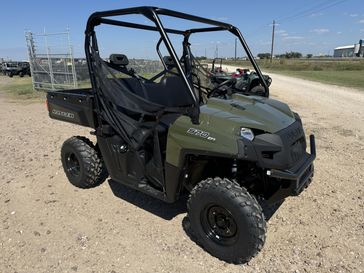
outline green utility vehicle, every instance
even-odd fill
[[[223,60],[222,58],[214,58],[212,62],[210,73],[210,78],[211,82],[217,85],[229,79],[233,78],[237,79],[236,83],[232,86],[235,92],[239,92],[248,95],[264,95],[266,89],[262,85],[259,75],[254,71],[250,71],[250,69],[237,68],[234,73],[229,73],[223,70],[222,64]],[[272,80],[269,75],[263,75],[264,80],[269,87],[272,82]]]
[[[285,104],[269,98],[269,87],[258,67],[240,31],[232,25],[170,10],[153,7],[138,7],[94,13],[89,18],[86,29],[85,48],[92,88],[71,90],[51,91],[47,94],[48,111],[51,118],[94,128],[92,134],[96,136],[96,144],[82,136],[74,136],[64,142],[61,151],[61,158],[65,173],[72,184],[81,188],[91,188],[99,185],[109,176],[113,180],[171,204],[188,193],[187,213],[194,239],[206,250],[220,259],[234,263],[247,262],[263,248],[266,235],[266,223],[273,209],[287,197],[299,195],[311,182],[314,171],[315,148],[314,135],[310,136],[310,153],[306,152],[306,139],[300,117]],[[264,90],[261,96],[248,96],[235,91],[233,87],[237,79],[231,78],[217,85],[211,83],[209,76],[195,58],[191,49],[190,36],[208,32],[216,33],[222,31],[229,32],[239,40],[252,64]],[[101,57],[96,32],[100,25],[108,25],[131,29],[144,30],[158,35],[159,40],[153,47],[157,52],[164,69],[153,77],[147,78],[129,67],[128,57],[123,54],[112,54],[109,58]],[[182,19],[198,23],[198,27],[185,30],[167,28],[162,23],[161,18]],[[139,16],[152,24],[142,24],[120,20],[125,15]],[[171,35],[182,37],[182,44],[174,48]],[[162,56],[161,44],[168,50],[168,56]],[[123,47],[124,40],[121,36],[119,47]],[[182,48],[179,56],[175,48]]]
[[[18,76],[23,77],[26,75],[31,76],[31,72],[29,63],[27,62],[4,62],[2,65],[2,70],[3,74],[8,76],[11,77],[18,75]]]

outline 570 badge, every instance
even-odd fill
[[[206,139],[210,141],[214,141],[217,139],[215,138],[210,136],[210,133],[208,132],[193,128],[189,128],[187,131],[187,133],[193,135]]]

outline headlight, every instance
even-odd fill
[[[244,128],[244,127],[240,129],[240,136],[250,141],[252,141],[254,138],[254,134],[252,130],[248,128]]]

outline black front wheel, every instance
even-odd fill
[[[210,253],[220,259],[232,263],[243,263],[247,262],[255,256],[262,248],[265,242],[266,224],[262,210],[259,204],[254,197],[249,194],[246,189],[227,179],[215,178],[210,178],[197,184],[191,192],[188,202],[188,215],[194,237],[201,246]]]
[[[67,177],[74,186],[81,188],[91,188],[99,185],[107,179],[108,174],[101,157],[101,155],[91,141],[85,137],[77,136],[70,138],[64,142],[61,151],[61,158],[63,167]]]
[[[264,87],[259,85],[254,87],[248,92],[252,95],[260,96],[264,96],[266,92]]]

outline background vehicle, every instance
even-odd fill
[[[244,93],[250,93],[256,95],[264,95],[265,90],[263,86],[261,85],[259,77],[256,72],[252,71],[248,69],[244,69],[244,73],[240,73],[240,77],[237,77],[237,82],[234,87],[238,90]],[[263,77],[269,87],[272,82],[272,79],[267,75],[263,75]]]
[[[9,77],[13,77],[15,75],[22,77],[26,75],[32,76],[31,75],[29,62],[4,62],[2,65],[2,70],[3,74],[9,76]]]
[[[232,78],[236,78],[237,80],[233,87],[236,89],[236,92],[241,92],[247,94],[249,93],[260,96],[260,95],[264,96],[265,90],[261,83],[259,76],[255,71],[250,71],[250,69],[246,69],[238,68],[235,73],[230,73],[224,70],[222,66],[223,58],[215,58],[212,62],[210,74],[211,81],[217,85]],[[267,75],[263,75],[263,77],[268,86],[270,86],[272,79]]]
[[[156,7],[140,7],[94,13],[89,18],[86,29],[85,49],[93,88],[47,92],[47,102],[50,117],[56,119],[94,128],[97,145],[84,137],[76,136],[66,140],[61,149],[62,164],[69,181],[77,187],[90,188],[100,184],[110,175],[111,179],[167,202],[174,202],[188,192],[189,198],[187,205],[191,227],[197,241],[211,254],[226,261],[236,263],[247,262],[259,252],[265,242],[266,222],[270,216],[270,210],[287,197],[300,194],[312,180],[315,151],[314,137],[310,136],[311,155],[306,152],[306,142],[301,120],[286,104],[269,99],[269,88],[239,30],[231,25],[216,21]],[[237,79],[231,78],[217,85],[213,84],[205,70],[194,57],[189,42],[190,35],[217,31],[229,31],[239,39],[258,76],[264,91],[261,97],[239,94],[233,87]],[[111,54],[108,61],[101,57],[95,30],[101,24],[157,32],[160,36],[155,48],[163,68],[161,72],[147,77],[130,68],[128,57],[124,54]],[[163,27],[160,15],[206,24],[208,26],[182,30]],[[154,26],[121,21],[119,15],[139,14],[152,22]],[[182,39],[182,53],[179,58],[169,36],[172,34],[180,35]],[[161,53],[162,44],[167,50],[169,55],[164,57]]]

